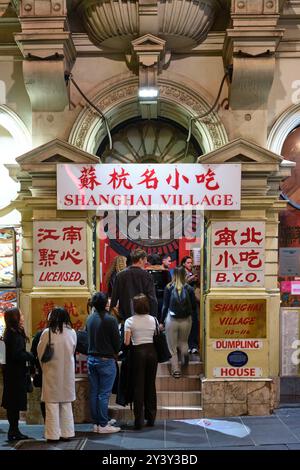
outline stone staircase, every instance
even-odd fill
[[[203,417],[203,413],[201,405],[201,385],[200,376],[203,372],[203,363],[200,362],[198,356],[193,357],[181,378],[177,379],[170,375],[170,363],[159,364],[158,367],[156,382],[157,398],[158,411],[157,409],[157,419],[190,419]],[[120,406],[115,403],[115,396],[113,395],[110,401],[109,411],[111,417],[125,421],[133,419],[133,411],[131,411],[129,406],[125,407]]]

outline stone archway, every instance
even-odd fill
[[[297,104],[290,107],[286,110],[277,118],[275,122],[271,128],[268,138],[267,144],[267,148],[277,154],[281,155],[282,148],[285,140],[290,132],[294,129],[300,125],[300,104]]]
[[[0,105],[0,126],[2,127],[10,134],[11,138],[15,145],[15,151],[16,155],[23,153],[30,150],[32,144],[31,139],[31,135],[29,131],[19,116],[11,109],[5,105]]]
[[[206,112],[214,100],[194,82],[176,74],[170,75],[166,73],[159,77],[158,83],[160,96],[159,101],[159,116],[173,121],[188,129],[189,119]],[[132,118],[140,116],[139,106],[137,98],[138,90],[138,78],[130,74],[123,74],[103,83],[99,89],[92,94],[92,100],[108,118],[111,129]],[[102,120],[97,113],[86,105],[75,122],[69,138],[70,143],[94,155],[106,134],[106,130]],[[202,121],[194,121],[193,128],[193,135],[205,153],[215,150],[228,142],[227,133],[217,113],[213,112]]]

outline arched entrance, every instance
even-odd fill
[[[207,111],[213,102],[213,97],[209,96],[205,90],[199,88],[198,84],[179,75],[173,73],[171,77],[165,72],[158,80],[159,92],[158,119],[167,119],[180,126],[188,132],[189,120]],[[114,129],[121,124],[131,119],[136,118],[140,119],[140,112],[138,100],[138,78],[129,73],[117,76],[112,80],[104,82],[88,96],[92,102],[98,106],[105,115],[108,121],[110,129]],[[83,103],[84,107],[78,116],[74,124],[69,137],[69,143],[95,155],[106,135],[106,128],[103,121],[95,111]],[[195,121],[193,127],[193,136],[204,153],[216,150],[228,142],[227,133],[217,113],[213,112],[202,121]]]

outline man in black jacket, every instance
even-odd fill
[[[150,304],[150,315],[157,316],[158,305],[156,296],[154,283],[152,277],[145,269],[147,261],[147,255],[145,251],[140,249],[136,249],[131,253],[132,265],[117,274],[113,287],[110,308],[115,307],[119,303],[119,315],[124,321],[134,314],[133,310],[132,301],[133,297],[141,293],[146,295]]]

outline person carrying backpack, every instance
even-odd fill
[[[181,372],[179,368],[177,350],[179,348],[181,355],[181,362],[183,366],[187,366],[189,361],[188,348],[188,338],[191,330],[192,322],[192,314],[197,309],[197,305],[195,295],[193,288],[186,283],[186,275],[184,267],[177,267],[174,271],[174,277],[172,282],[165,287],[162,312],[162,318],[161,322],[164,324],[165,328],[168,345],[171,355],[171,364],[172,376],[175,378],[181,378]]]

